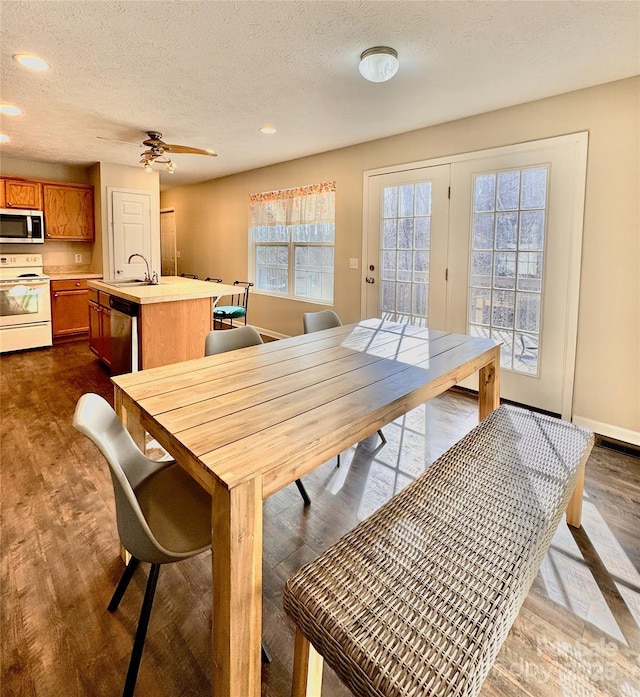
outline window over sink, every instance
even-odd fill
[[[265,294],[311,300],[328,304],[333,303],[335,227],[335,182],[325,182],[318,184],[250,195],[250,225],[249,229],[250,265],[250,276],[255,279],[255,289]]]

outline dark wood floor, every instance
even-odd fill
[[[1,596],[1,695],[49,697],[112,696],[120,695],[148,569],[139,569],[119,610],[113,616],[104,609],[122,570],[118,556],[112,492],[107,467],[92,444],[72,428],[71,419],[77,398],[90,390],[112,399],[109,378],[82,343],[1,357],[2,456],[0,468],[2,577]],[[522,695],[533,697],[638,697],[640,690],[638,651],[640,644],[640,461],[596,446],[588,464],[583,529],[569,532],[564,522],[496,664],[482,690],[483,697]],[[376,435],[344,454],[340,470],[332,460],[304,478],[314,504],[305,511],[295,486],[288,487],[265,502],[264,567],[264,640],[275,659],[263,671],[263,695],[285,697],[290,694],[293,642],[292,627],[280,607],[283,581],[385,501],[477,422],[474,397],[450,392],[384,429],[389,444],[379,449]],[[209,554],[162,568],[136,694],[140,697],[210,697],[211,566]],[[326,670],[323,697],[344,697],[348,691]]]

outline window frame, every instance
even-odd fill
[[[303,226],[311,224],[306,222],[284,224],[284,228],[288,231],[287,240],[275,240],[263,241],[257,239],[257,232],[261,226],[253,224],[250,216],[249,223],[248,275],[253,279],[255,284],[252,290],[255,294],[277,298],[281,298],[333,307],[335,298],[335,278],[336,266],[335,262],[336,232],[335,211],[332,222],[322,221],[321,224],[331,225],[333,233],[333,240],[296,240],[296,230]],[[296,294],[296,252],[298,248],[330,249],[332,258],[331,271],[331,299]],[[282,292],[270,289],[260,288],[258,276],[261,267],[258,263],[258,249],[287,247],[287,290]],[[308,187],[296,187],[292,189],[276,190],[257,195],[280,194]],[[322,293],[322,277],[324,273],[324,257],[319,272]],[[333,188],[331,192],[335,196],[335,183],[333,183]]]

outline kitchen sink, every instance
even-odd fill
[[[114,279],[116,280],[103,280],[103,283],[115,287],[135,287],[153,285],[161,285],[163,282],[157,283],[159,282],[154,283],[147,281],[138,279],[134,279],[126,280]]]

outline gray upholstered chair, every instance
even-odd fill
[[[247,325],[222,332],[209,332],[205,339],[205,356],[209,356],[250,346],[259,345],[263,343],[262,338],[257,330],[251,325]]]
[[[205,356],[209,356],[250,346],[259,345],[263,343],[262,338],[257,330],[252,326],[249,325],[241,327],[235,328],[223,331],[212,331],[208,333],[205,339]],[[311,501],[305,488],[301,480],[297,479],[295,483],[303,499],[305,505],[310,505]]]
[[[151,566],[122,697],[131,697],[134,692],[159,573],[160,565],[178,561],[194,556],[211,548],[211,497],[176,461],[155,461],[148,458],[141,452],[111,406],[100,395],[87,393],[78,400],[72,425],[94,442],[108,462],[115,495],[117,527],[120,540],[131,556],[107,609],[112,612],[116,610],[140,561],[149,562]]]
[[[338,315],[333,310],[325,310],[316,312],[308,313],[303,313],[303,325],[305,334],[311,333],[343,325]]]
[[[337,314],[331,310],[325,310],[316,312],[303,314],[303,328],[305,334],[311,333],[336,327],[342,326],[342,322]],[[381,438],[382,444],[386,444],[386,439],[382,431],[378,429],[378,434]],[[340,467],[340,454],[337,455],[337,466]]]

